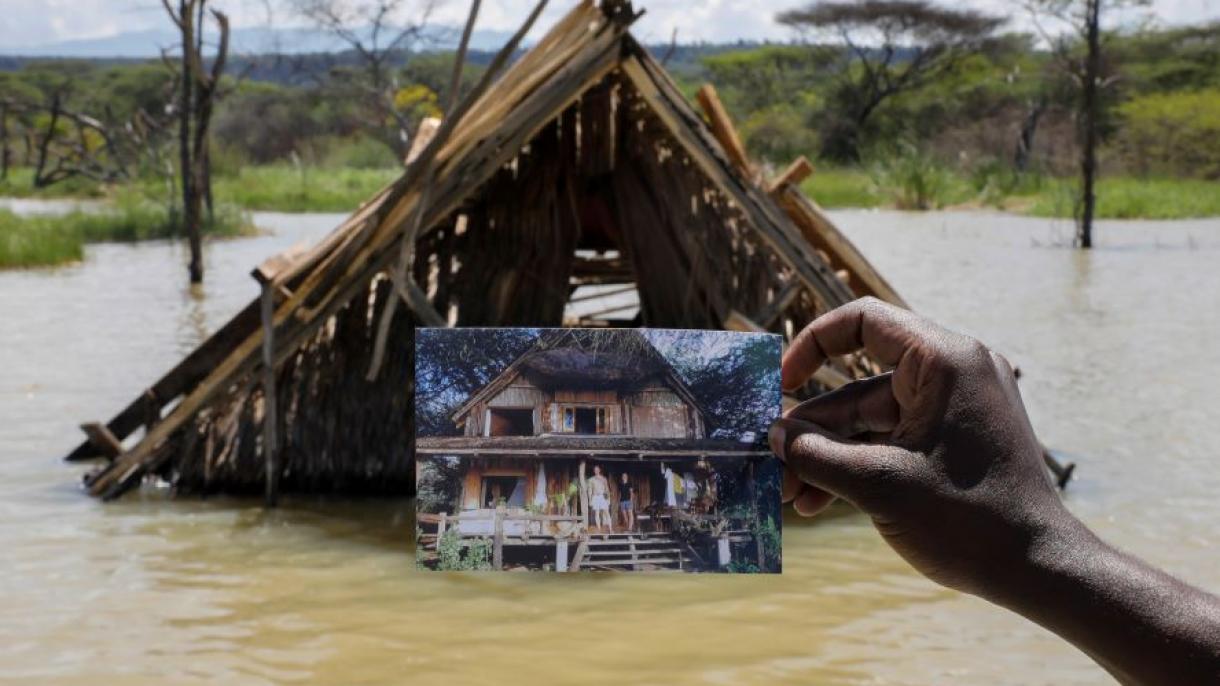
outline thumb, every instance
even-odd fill
[[[782,418],[772,425],[770,435],[772,449],[801,481],[817,487],[860,507],[860,498],[868,491],[869,486],[880,473],[890,470],[888,466],[890,449],[886,446],[870,444],[840,437],[812,423],[790,418]]]

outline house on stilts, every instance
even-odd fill
[[[560,571],[605,570],[662,570],[709,571],[728,568],[779,571],[777,504],[779,471],[760,431],[737,437],[715,429],[710,415],[665,358],[636,330],[551,329],[488,383],[471,394],[450,416],[461,436],[419,436],[415,442],[418,485],[429,492],[450,492],[449,502],[420,504],[417,562],[425,567],[437,564],[439,543],[448,535],[458,547],[478,540],[491,543],[488,565],[498,570],[509,566]],[[596,522],[591,515],[589,482],[596,475],[608,480],[609,521]],[[768,475],[773,503],[761,503],[758,472]],[[627,500],[635,521],[617,517]],[[774,535],[768,551],[764,523]],[[771,406],[779,408],[778,388]]]
[[[820,313],[866,294],[901,304],[899,296],[796,185],[812,171],[803,159],[771,178],[749,160],[713,89],[700,90],[697,112],[660,65],[628,32],[638,13],[627,0],[583,0],[517,60],[510,59],[540,12],[536,9],[470,90],[455,100],[436,127],[422,128],[403,173],[314,246],[270,257],[253,271],[261,291],[246,307],[107,421],[82,425],[87,437],[66,459],[100,461],[84,481],[89,494],[111,500],[150,479],[167,483],[178,493],[264,493],[271,503],[280,492],[413,494],[413,340],[416,326],[657,327],[770,331],[790,337]],[[832,361],[801,395],[879,371],[868,357],[857,355]],[[633,310],[576,313],[571,304],[597,289],[614,289],[633,299]],[[609,427],[627,421],[622,409],[604,419]],[[692,413],[685,431],[698,433],[700,417]],[[670,440],[623,435],[623,441]],[[466,416],[471,427],[489,419]]]

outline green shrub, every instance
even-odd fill
[[[921,210],[936,209],[965,198],[959,185],[950,171],[930,156],[923,153],[910,144],[900,144],[889,150],[881,151],[871,156],[870,174],[874,183],[884,194],[889,196],[896,208],[907,210]]]
[[[1124,103],[1118,109],[1123,124],[1115,143],[1115,149],[1128,168],[1141,174],[1195,175],[1215,179],[1220,177],[1220,88],[1147,94]]]
[[[437,569],[449,571],[482,571],[491,569],[491,563],[493,544],[491,540],[486,538],[474,539],[467,543],[455,529],[449,529],[441,536],[437,546]]]
[[[814,174],[801,183],[801,191],[825,208],[842,208],[846,207],[867,208],[877,207],[883,204],[883,199],[868,173],[859,169],[843,167],[816,168]]]
[[[817,138],[797,109],[789,105],[780,105],[760,110],[750,115],[740,126],[741,134],[747,147],[754,156],[772,161],[793,159],[804,152],[816,148]]]

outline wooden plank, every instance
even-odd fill
[[[588,552],[588,541],[583,539],[578,544],[572,564],[570,566],[568,571],[573,572],[581,571],[581,568],[586,559]]]
[[[102,456],[109,458],[117,457],[123,450],[121,443],[108,427],[98,422],[83,423],[79,426],[88,438],[88,443],[98,450]]]
[[[504,541],[503,514],[497,510],[494,514],[494,530],[493,553],[493,569],[499,570],[503,570],[503,553]]]
[[[787,283],[779,292],[775,294],[772,300],[753,320],[757,325],[765,329],[778,319],[799,295],[802,287],[795,279]]]
[[[795,186],[789,185],[780,190],[776,195],[778,202],[812,247],[828,254],[833,267],[847,269],[853,289],[855,297],[873,296],[900,307],[910,308],[906,302],[848,238],[834,225],[815,202],[805,196]]]
[[[802,155],[790,163],[788,167],[768,185],[767,192],[772,196],[781,191],[787,186],[797,186],[814,172],[814,167],[806,157]]]
[[[752,176],[752,171],[748,156],[737,132],[713,85],[709,83],[702,86],[698,91],[696,97],[707,118],[712,132],[739,171],[748,177]]]
[[[268,284],[274,281],[277,275],[290,268],[308,252],[305,244],[297,244],[266,259],[253,270],[251,275],[262,285]]]
[[[263,287],[261,298],[261,311],[263,330],[262,352],[263,374],[263,449],[265,464],[265,504],[269,507],[276,507],[278,499],[278,480],[279,474],[277,428],[278,414],[277,410],[276,369],[274,353],[274,332],[273,319],[276,288],[268,281]]]

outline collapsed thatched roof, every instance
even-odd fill
[[[155,473],[185,491],[299,489],[411,492],[412,339],[415,325],[639,325],[697,328],[753,328],[791,335],[821,312],[864,294],[900,303],[898,296],[794,184],[810,169],[798,163],[769,183],[752,167],[711,89],[699,93],[707,120],[697,114],[659,64],[626,31],[637,15],[626,0],[582,1],[502,75],[497,71],[538,11],[492,65],[485,80],[455,106],[400,179],[381,191],[326,238],[302,254],[277,255],[255,270],[264,293],[106,424],[89,425],[90,436],[67,459],[110,458],[110,462],[86,479],[90,493],[112,499]],[[639,293],[640,313],[635,320],[563,321],[565,304],[579,285],[632,283]],[[855,357],[835,362],[823,378],[828,383],[876,370],[867,359]]]

